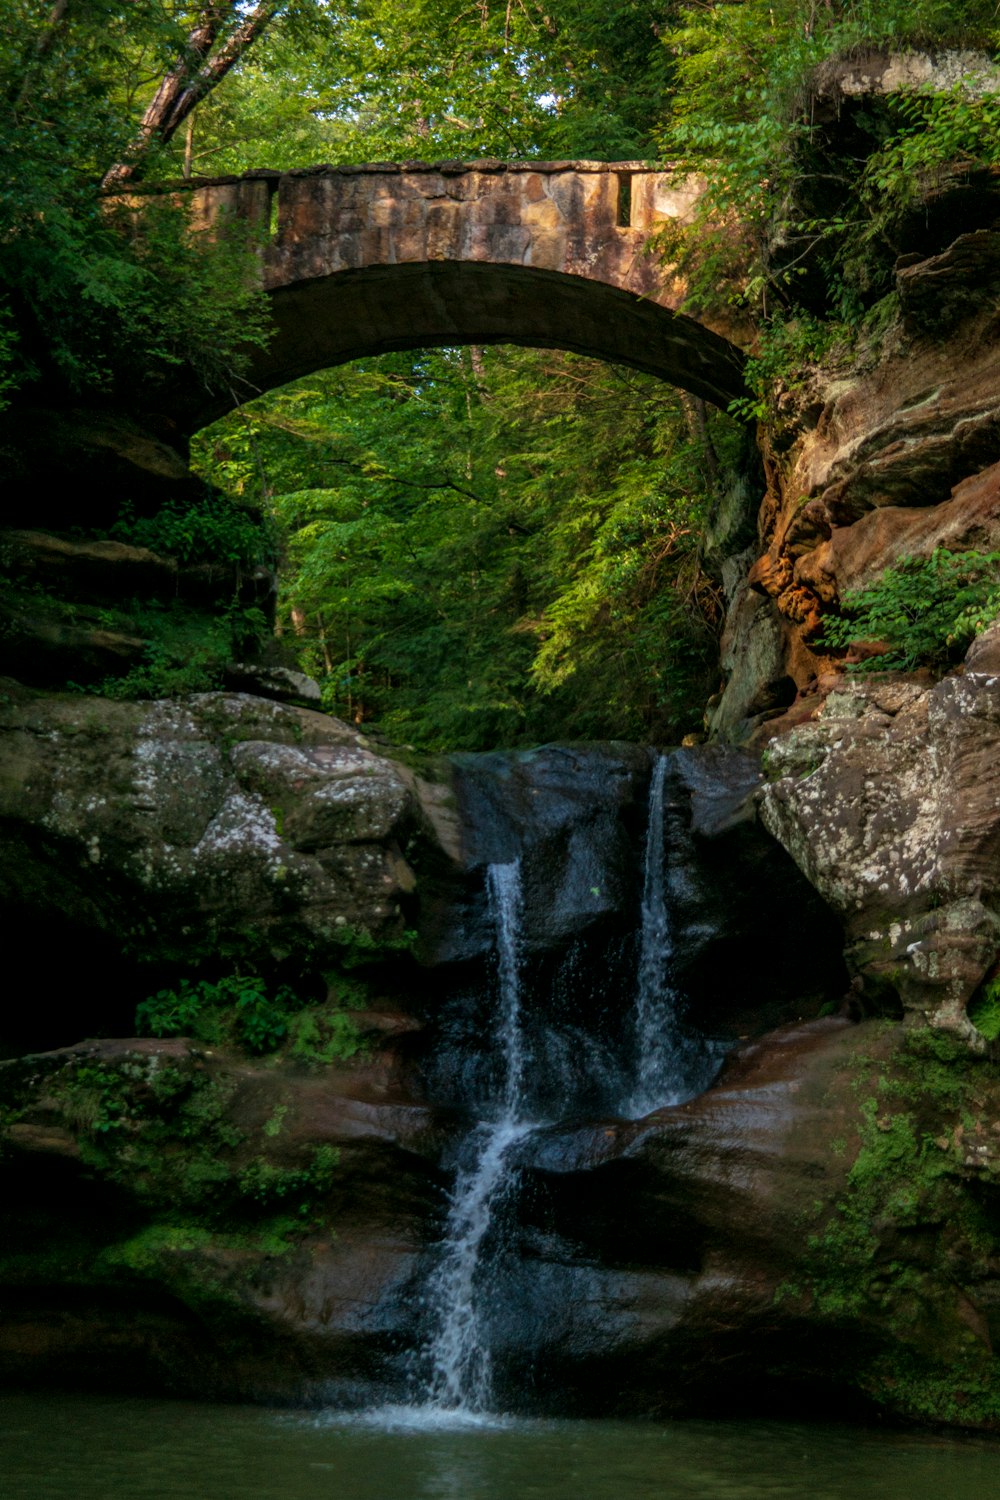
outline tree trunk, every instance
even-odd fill
[[[123,186],[137,174],[144,158],[154,143],[166,144],[192,112],[195,107],[224,77],[278,13],[284,0],[261,0],[242,18],[236,0],[224,0],[223,4],[205,5],[187,39],[181,55],[161,82],[144,115],[124,161],[115,164],[105,174],[101,186],[106,190],[115,190]]]

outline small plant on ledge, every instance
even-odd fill
[[[844,648],[863,642],[879,642],[885,649],[850,667],[850,671],[911,671],[920,666],[944,668],[958,659],[971,642],[1000,614],[1000,552],[982,553],[975,551],[952,552],[939,547],[928,559],[904,558],[870,587],[844,595],[841,617],[827,620],[817,644],[829,648]]]

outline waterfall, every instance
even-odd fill
[[[605,938],[603,949],[588,949],[570,941],[558,966],[526,968],[521,860],[496,860],[487,866],[485,883],[492,958],[489,991],[457,997],[456,1018],[461,1018],[445,1069],[457,1101],[472,1109],[477,1123],[462,1142],[439,1253],[424,1298],[432,1332],[421,1354],[423,1396],[411,1413],[423,1422],[480,1420],[496,1410],[491,1340],[497,1337],[497,1308],[510,1240],[508,1229],[525,1139],[540,1126],[602,1110],[635,1118],[692,1096],[709,1083],[719,1061],[714,1049],[682,1025],[673,979],[674,941],[671,924],[670,861],[665,817],[670,757],[658,757],[651,777],[644,853],[637,968],[631,940]],[[569,842],[568,861],[556,885],[538,886],[538,865],[531,865],[533,889],[583,890],[600,897],[592,865]],[[593,1003],[602,993],[616,1001],[623,988],[633,996],[632,1020],[624,1030]],[[505,842],[525,849],[526,862],[537,857],[521,838]],[[492,834],[492,819],[484,816],[483,826]]]
[[[502,1075],[493,1119],[481,1122],[467,1145],[472,1159],[458,1174],[445,1227],[441,1259],[431,1280],[428,1301],[438,1323],[428,1351],[431,1368],[428,1405],[443,1412],[482,1412],[490,1410],[492,1394],[491,1356],[482,1321],[481,1297],[477,1284],[487,1237],[515,1179],[509,1162],[514,1147],[534,1126],[522,1118],[525,1071],[525,1046],[521,1014],[521,890],[519,862],[489,866],[486,889],[495,935],[498,997],[496,1039]]]
[[[521,1022],[521,910],[522,904],[520,866],[519,862],[490,865],[487,874],[487,888],[490,912],[496,936],[499,998],[497,1036],[503,1069],[501,1096],[501,1119],[510,1123],[515,1122],[521,1109],[525,1070],[524,1040]]]
[[[677,1104],[708,1087],[719,1062],[712,1044],[686,1029],[678,1016],[678,995],[672,978],[673,940],[669,896],[664,800],[669,757],[659,755],[651,777],[644,856],[639,955],[634,1016],[634,1056],[632,1082],[622,1113],[635,1120],[655,1109]]]

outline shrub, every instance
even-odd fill
[[[238,1182],[240,1194],[257,1205],[270,1209],[285,1203],[290,1199],[299,1201],[291,1205],[301,1218],[307,1217],[314,1211],[317,1200],[329,1193],[339,1156],[336,1150],[328,1145],[316,1147],[309,1165],[301,1168],[292,1168],[277,1166],[259,1157],[252,1159],[241,1171]]]
[[[754,352],[747,360],[744,369],[744,379],[752,395],[734,400],[728,407],[730,414],[746,421],[766,420],[770,413],[777,385],[793,391],[802,387],[804,368],[820,361],[845,332],[839,324],[826,324],[804,312],[793,318],[776,315],[762,327]]]
[[[309,1063],[329,1063],[348,1060],[364,1051],[365,1044],[358,1026],[348,1013],[339,1009],[312,1007],[291,1018],[289,1025],[290,1052],[293,1057]]]
[[[158,641],[147,644],[143,661],[124,674],[105,678],[88,690],[113,700],[125,701],[138,699],[171,697],[185,694],[210,691],[220,686],[223,660],[209,648],[199,649],[186,658]]]
[[[827,620],[819,644],[828,647],[845,647],[862,640],[884,643],[887,649],[879,655],[856,665],[852,670],[912,670],[919,665],[943,666],[956,657],[1000,613],[1000,553],[952,552],[939,547],[929,559],[904,558],[868,588],[845,595],[842,618]]]
[[[968,1018],[982,1035],[989,1041],[1000,1040],[1000,976],[995,976],[984,984],[979,993],[968,1006]]]
[[[176,990],[163,990],[141,1002],[136,1011],[136,1023],[139,1033],[157,1036],[188,1035],[215,1046],[230,1037],[254,1053],[273,1051],[287,1034],[289,1011],[297,1006],[295,996],[287,986],[282,986],[271,997],[260,979],[235,975],[216,981],[182,979]]]
[[[163,1037],[184,1035],[213,1046],[233,1041],[255,1055],[270,1053],[285,1045],[291,1057],[312,1064],[348,1060],[364,1050],[364,1041],[357,1025],[341,1005],[303,1005],[288,985],[282,985],[271,994],[261,978],[232,975],[216,981],[182,979],[175,989],[164,989],[140,1003],[135,1014],[138,1033]],[[363,1003],[357,983],[346,980],[347,1005]]]
[[[221,616],[209,616],[177,600],[162,604],[154,599],[128,612],[109,612],[109,628],[126,628],[140,633],[146,640],[143,658],[125,674],[109,676],[79,689],[117,700],[160,698],[211,691],[222,686],[225,663],[234,658],[241,659],[257,651],[270,632],[269,622],[261,609],[254,605],[242,606],[236,598]]]
[[[135,517],[131,504],[126,504],[110,530],[111,536],[121,541],[175,557],[182,563],[214,563],[249,568],[274,559],[274,540],[270,529],[249,512],[224,497],[207,492],[198,505],[185,505],[177,501],[169,501],[152,517]]]

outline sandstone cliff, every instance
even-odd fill
[[[705,1022],[734,1048],[720,1081],[698,1099],[636,1122],[602,1118],[539,1132],[525,1161],[517,1270],[495,1312],[494,1349],[512,1391],[542,1371],[538,1409],[628,1410],[718,1410],[720,1404],[849,1405],[984,1428],[1000,1424],[995,1338],[1000,1334],[1000,1086],[990,1041],[974,1020],[995,988],[1000,940],[1000,651],[992,631],[946,671],[854,676],[857,655],[822,646],[822,620],[901,557],[1000,543],[996,185],[986,179],[943,186],[897,270],[894,300],[882,324],[830,366],[801,372],[762,439],[768,481],[752,544],[738,515],[718,565],[729,596],[721,691],[708,716],[716,746],[685,751],[671,788],[681,974]],[[3,685],[0,803],[5,911],[45,978],[45,1004],[21,997],[0,1082],[7,1244],[0,1270],[13,1313],[0,1340],[0,1368],[9,1378],[123,1381],[226,1397],[362,1401],[400,1395],[425,1331],[418,1294],[446,1208],[448,1154],[463,1112],[427,1067],[451,963],[459,982],[483,956],[482,863],[510,852],[469,854],[450,771],[414,768],[301,702],[309,684],[261,674],[226,639],[211,662],[208,691],[122,703],[60,691],[144,667],[157,640],[131,601],[176,599],[204,625],[233,605],[268,613],[269,569],[188,565],[168,552],[69,535],[81,508],[93,524],[110,524],[127,498],[140,514],[191,491],[176,432],[115,413],[36,413],[4,441],[16,492],[0,558],[9,585],[0,620]],[[636,884],[625,854],[640,847],[645,752],[618,746],[586,778],[571,748],[552,752],[544,770],[555,811],[537,836],[531,920],[554,890],[559,919],[530,935],[539,963],[584,932],[579,995],[590,1020],[611,1005],[600,967]],[[247,969],[302,985],[305,1025],[262,1057],[228,1016],[219,1038],[130,1036],[135,1001],[155,987]],[[504,807],[527,821],[537,783],[517,768],[504,781]],[[558,861],[579,850],[591,877],[571,896],[559,885]]]

